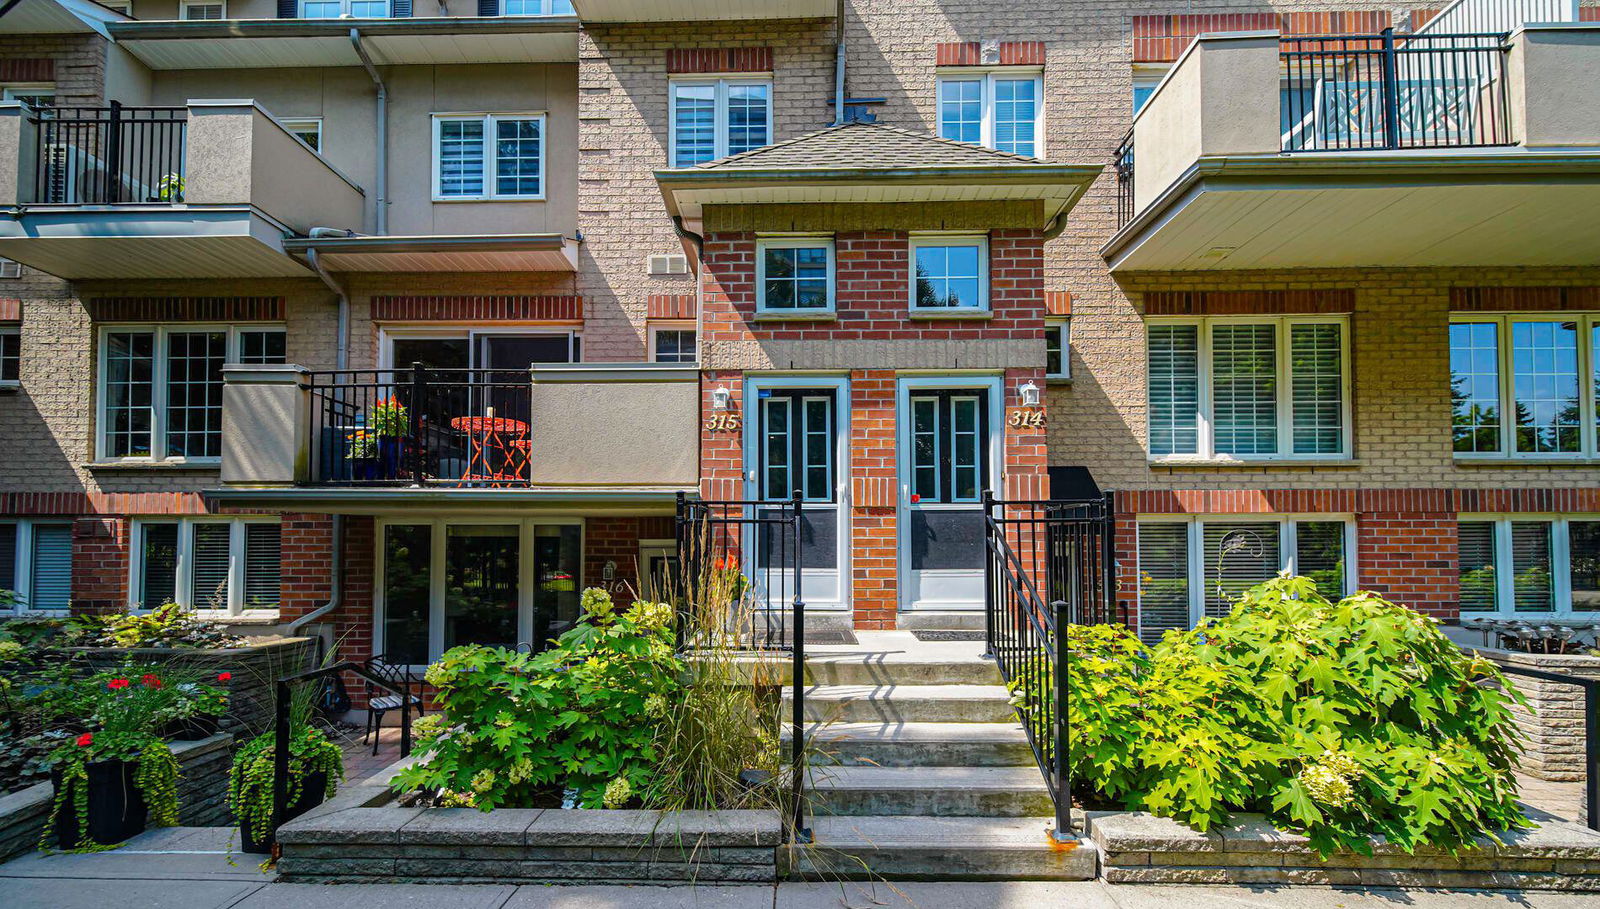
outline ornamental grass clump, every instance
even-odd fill
[[[1425,845],[1458,850],[1482,835],[1524,826],[1512,773],[1519,748],[1509,706],[1522,698],[1489,660],[1464,653],[1443,634],[1434,620],[1367,592],[1332,602],[1320,595],[1311,579],[1286,575],[1250,590],[1225,618],[1207,620],[1188,632],[1169,631],[1162,642],[1148,649],[1123,628],[1072,626],[1069,683],[1072,770],[1091,798],[1175,818],[1202,831],[1226,822],[1231,811],[1262,812],[1283,828],[1304,833],[1324,855],[1342,848],[1370,853],[1370,836],[1379,835],[1409,851]]]

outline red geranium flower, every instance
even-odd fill
[[[218,682],[226,682],[231,680],[232,676],[231,672],[222,672],[217,677]]]
[[[129,687],[130,683],[127,679],[118,678],[112,680],[107,683],[108,688],[112,690],[120,690]]]
[[[87,747],[92,743],[93,737],[91,733],[85,733],[76,738],[76,744],[81,747]]]
[[[152,674],[146,674],[141,677],[141,682],[145,687],[155,689],[161,688],[163,684],[162,680],[157,676]]]

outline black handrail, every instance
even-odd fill
[[[1135,216],[1135,181],[1134,131],[1131,127],[1113,154],[1113,167],[1116,183],[1117,226],[1119,230],[1123,227]]]
[[[347,661],[336,664],[308,670],[279,678],[276,683],[273,801],[271,835],[275,837],[288,806],[288,768],[290,752],[290,703],[292,685],[345,672],[351,672],[384,689],[399,695],[403,706],[401,713],[401,757],[408,757],[412,751],[410,680],[403,680],[398,690],[390,681],[380,678],[361,663]]]
[[[1504,674],[1521,676],[1559,684],[1577,685],[1585,691],[1585,786],[1587,827],[1600,833],[1600,679],[1590,678],[1502,664],[1498,667]]]
[[[803,497],[797,489],[789,501],[724,501],[690,500],[684,492],[677,493],[675,535],[682,589],[678,591],[677,648],[680,653],[691,653],[697,645],[688,636],[693,610],[699,602],[700,586],[716,566],[744,565],[744,541],[747,531],[753,532],[753,570],[760,573],[762,583],[754,587],[763,602],[761,635],[752,628],[752,642],[757,648],[790,652],[791,664],[792,710],[791,723],[791,834],[798,843],[812,843],[812,832],[805,822],[804,782],[805,774],[805,606],[802,587]],[[782,572],[787,565],[792,575],[791,617],[793,635],[786,634],[782,616],[770,607],[773,571]],[[773,541],[773,530],[779,531],[779,540]]]
[[[171,204],[182,202],[185,172],[187,109],[182,107],[137,107],[113,102],[103,107],[51,107],[34,109],[29,118],[35,129],[33,202],[45,204],[116,204],[153,202]]]

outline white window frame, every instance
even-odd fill
[[[1045,320],[1044,328],[1046,335],[1046,379],[1056,381],[1071,381],[1071,317],[1050,317]],[[1048,368],[1048,352],[1051,333],[1058,334],[1061,364],[1061,370],[1051,373]]]
[[[804,317],[808,315],[836,313],[836,271],[835,242],[832,236],[811,236],[807,237],[770,237],[758,238],[756,242],[756,312]],[[822,308],[769,308],[766,299],[765,253],[770,249],[809,249],[824,248],[826,256],[826,306]]]
[[[279,124],[287,131],[309,147],[311,143],[304,143],[303,133],[314,133],[318,143],[312,150],[320,155],[324,152],[323,137],[323,125],[324,121],[322,117],[287,117],[278,119]]]
[[[682,85],[714,85],[714,148],[711,160],[717,160],[729,155],[729,121],[728,94],[730,85],[765,84],[768,88],[766,95],[767,145],[773,144],[777,133],[774,98],[774,79],[771,73],[726,73],[673,77],[668,83],[668,128],[669,136],[668,159],[669,166],[676,167],[678,138],[676,111],[677,88]]]
[[[1596,428],[1595,398],[1597,393],[1595,370],[1597,352],[1593,343],[1594,332],[1600,325],[1600,314],[1556,312],[1533,313],[1453,314],[1449,324],[1495,324],[1497,328],[1497,363],[1500,406],[1500,429],[1499,450],[1488,452],[1453,452],[1453,412],[1449,412],[1453,458],[1458,461],[1491,460],[1571,461],[1600,458],[1600,434]],[[1577,365],[1579,385],[1580,444],[1577,452],[1520,452],[1516,450],[1516,440],[1513,349],[1511,335],[1512,324],[1529,322],[1574,322],[1578,325]],[[1447,360],[1450,351],[1448,329],[1445,341]]]
[[[113,11],[132,17],[133,5],[132,0],[98,0],[102,6]]]
[[[1566,513],[1495,513],[1460,513],[1457,518],[1458,523],[1485,522],[1494,524],[1496,607],[1494,611],[1462,611],[1459,618],[1520,618],[1532,620],[1542,617],[1600,619],[1600,611],[1572,609],[1570,522],[1589,523],[1600,522],[1600,514]],[[1551,525],[1550,546],[1552,585],[1555,608],[1547,612],[1517,612],[1514,607],[1515,572],[1511,570],[1512,562],[1511,524],[1548,521]]]
[[[309,19],[323,21],[345,17],[358,18],[393,18],[393,0],[388,0],[385,14],[381,17],[355,17],[351,10],[351,0],[340,0],[340,15],[335,17],[308,16],[306,12],[306,0],[300,0],[297,9],[297,16],[302,19]]]
[[[1035,85],[1034,149],[1030,157],[1044,159],[1046,130],[1044,80],[1043,67],[950,67],[940,68],[935,91],[935,106],[936,128],[941,138],[950,138],[943,135],[942,100],[943,84],[958,82],[981,82],[981,100],[982,110],[979,145],[995,150],[996,97],[995,82],[1000,81],[1023,81],[1031,78]]]
[[[695,353],[693,359],[688,361],[668,361],[680,365],[699,362],[699,341],[697,325],[694,321],[649,321],[649,362],[657,362],[657,334],[663,331],[671,331],[678,332],[687,331],[695,334]]]
[[[510,17],[546,17],[556,15],[573,15],[571,11],[558,13],[554,9],[555,4],[554,0],[529,0],[530,4],[540,7],[538,12],[528,12],[514,13],[506,11],[507,2],[502,1],[500,15]],[[567,5],[569,10],[571,9],[570,1]]]
[[[16,526],[14,559],[15,577],[14,592],[19,600],[14,606],[0,610],[0,616],[58,616],[66,614],[70,607],[62,608],[39,609],[31,606],[33,573],[32,566],[34,547],[34,530],[37,525],[66,526],[70,530],[72,519],[15,517],[17,518],[0,518],[0,524],[10,524]]]
[[[1175,515],[1140,515],[1137,522],[1141,528],[1147,524],[1187,524],[1187,564],[1189,623],[1191,628],[1205,617],[1206,581],[1204,530],[1206,524],[1278,523],[1279,529],[1280,570],[1298,574],[1297,527],[1299,523],[1341,523],[1344,527],[1345,567],[1345,588],[1353,593],[1359,589],[1359,575],[1356,522],[1354,515],[1309,513],[1275,514],[1237,513],[1233,514]],[[1137,566],[1140,548],[1136,537],[1133,556]],[[1140,612],[1142,616],[1142,589],[1138,594]],[[1136,567],[1136,577],[1143,577],[1143,568]]]
[[[20,375],[21,371],[20,365],[21,332],[20,325],[0,325],[0,336],[15,338],[18,348],[19,374],[17,379],[11,380],[0,378],[0,388],[15,388],[21,385]]]
[[[11,280],[20,279],[22,272],[22,267],[20,262],[4,257],[0,257],[0,280]]]
[[[173,334],[219,331],[227,332],[224,363],[233,365],[239,361],[241,333],[271,331],[286,333],[283,323],[261,323],[172,323],[159,325],[148,323],[111,323],[99,326],[96,338],[95,453],[97,461],[121,463],[169,463],[220,464],[220,458],[193,458],[166,456],[168,352],[168,337]],[[152,367],[152,401],[151,454],[147,456],[110,456],[107,436],[108,421],[106,417],[108,374],[108,335],[126,332],[150,332],[156,336]]]
[[[923,314],[959,314],[986,313],[990,311],[990,294],[989,237],[983,234],[913,234],[908,241],[907,274],[907,299],[909,312]],[[922,307],[918,305],[917,284],[917,250],[926,247],[966,246],[975,244],[978,249],[978,304],[974,306],[952,307]]]
[[[541,110],[528,112],[432,113],[432,134],[430,154],[432,178],[432,202],[465,202],[485,201],[542,202],[547,196],[549,175],[548,171],[549,139],[547,114]],[[539,192],[535,194],[498,194],[494,190],[497,183],[498,159],[495,150],[495,126],[501,120],[534,120],[539,124]],[[475,195],[442,195],[441,164],[439,150],[442,124],[446,121],[467,121],[478,120],[483,123],[484,163],[483,192]]]
[[[19,83],[7,84],[0,88],[0,100],[7,101],[19,101],[25,98],[49,96],[53,101],[56,96],[57,90],[56,84],[52,82],[44,83]]]
[[[146,525],[178,524],[177,558],[174,582],[174,601],[187,608],[204,614],[237,616],[245,613],[246,577],[246,526],[253,524],[272,524],[281,527],[281,518],[271,515],[232,516],[180,516],[151,515],[134,518],[130,525],[129,550],[128,604],[131,610],[145,612],[163,605],[140,603],[139,596],[144,568],[143,530]],[[195,527],[202,524],[225,524],[229,526],[228,602],[225,610],[215,610],[196,600],[192,588],[193,551]],[[284,578],[280,564],[280,586]]]
[[[410,364],[397,364],[393,362],[393,341],[398,339],[415,340],[468,340],[469,368],[485,368],[479,362],[479,338],[488,335],[565,335],[570,356],[576,344],[578,354],[582,351],[582,333],[575,329],[531,323],[523,326],[500,326],[480,328],[436,328],[413,324],[380,326],[379,331],[379,369],[386,370],[408,368]],[[576,356],[568,362],[582,362]]]
[[[1135,107],[1135,100],[1139,89],[1149,89],[1151,93],[1150,97],[1154,97],[1154,93],[1172,69],[1171,64],[1134,64],[1132,68],[1130,99],[1130,106],[1133,116],[1137,116],[1142,107]]]
[[[229,19],[226,0],[180,0],[178,18],[183,21],[220,21]],[[205,6],[220,6],[220,15],[214,19],[206,18],[191,19],[187,12],[193,7],[202,7]]]
[[[1148,432],[1146,442],[1147,456],[1152,463],[1204,460],[1228,463],[1323,461],[1347,461],[1353,458],[1353,427],[1351,325],[1348,316],[1297,315],[1283,316],[1152,317],[1146,320],[1146,371],[1149,375],[1149,326],[1196,325],[1198,350],[1197,452],[1149,455]],[[1276,325],[1277,399],[1276,403],[1278,452],[1271,454],[1217,454],[1215,448],[1212,385],[1214,374],[1211,327],[1222,324],[1269,324]],[[1341,415],[1342,443],[1340,451],[1329,453],[1294,453],[1293,448],[1292,378],[1290,348],[1292,326],[1308,324],[1335,324],[1341,326]],[[1147,407],[1149,389],[1146,381]]]
[[[374,565],[372,656],[380,655],[386,646],[382,630],[386,628],[385,611],[385,538],[387,526],[430,526],[428,641],[428,660],[436,660],[443,654],[447,557],[447,528],[452,525],[491,525],[519,527],[519,573],[517,631],[518,643],[531,640],[534,629],[534,597],[537,580],[534,576],[534,542],[537,525],[566,525],[579,527],[578,591],[585,589],[587,565],[587,522],[583,517],[558,515],[521,518],[503,518],[490,515],[464,515],[440,517],[381,517],[375,520]],[[414,670],[426,669],[426,665],[411,665]]]

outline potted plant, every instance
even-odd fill
[[[165,739],[188,741],[205,739],[218,733],[220,719],[227,711],[228,693],[212,684],[185,680],[172,684],[166,689],[172,692],[170,704],[161,712],[165,721],[158,732]],[[216,675],[216,681],[226,685],[232,678],[232,672],[223,672]]]
[[[273,821],[275,734],[270,731],[245,743],[235,755],[229,778],[228,801],[240,828],[242,852],[268,854],[275,840],[276,825],[300,816],[334,795],[343,776],[343,753],[337,744],[312,725],[316,687],[302,684],[291,696],[287,804],[283,817]]]
[[[346,434],[345,457],[352,462],[351,478],[357,480],[374,480],[379,478],[377,455],[377,436],[365,429],[356,429]]]
[[[147,822],[160,826],[175,826],[178,819],[177,782],[178,764],[169,747],[153,732],[166,696],[161,693],[165,683],[156,675],[147,673],[136,677],[109,673],[86,680],[86,703],[93,705],[86,724],[91,727],[55,750],[50,761],[55,794],[40,848],[49,848],[52,841],[64,849],[87,849],[118,843],[144,830]]]
[[[392,479],[400,475],[403,443],[410,429],[408,410],[398,399],[392,397],[375,403],[368,411],[368,430],[376,435],[376,448],[379,478]]]

